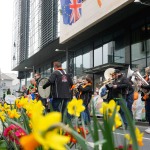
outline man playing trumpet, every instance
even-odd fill
[[[121,106],[120,113],[120,114],[123,120],[125,126],[125,130],[127,127],[127,123],[124,113],[122,109],[122,106],[123,100],[126,104],[126,100],[128,91],[129,84],[130,86],[128,79],[121,73],[119,69],[114,69],[114,70],[111,74],[113,80],[112,84],[110,84],[106,85],[107,89],[109,90],[108,95],[108,101],[112,99],[114,99],[121,98],[118,100],[118,104]]]

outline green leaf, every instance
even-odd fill
[[[0,140],[0,150],[7,150],[7,144],[5,140]]]
[[[136,137],[135,130],[135,123],[131,117],[130,113],[127,107],[126,106],[126,105],[123,99],[119,98],[121,99],[119,99],[121,103],[122,109],[123,110],[128,123],[130,133],[131,139],[132,137],[132,142],[133,150],[139,150],[139,149]]]
[[[77,132],[73,130],[72,129],[71,133],[75,138],[76,139],[78,143],[81,147],[83,150],[88,150],[85,139],[79,134]]]

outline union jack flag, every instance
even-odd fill
[[[81,10],[82,4],[82,0],[61,0],[61,4],[63,19],[64,24],[68,24],[71,25],[71,24],[76,22],[81,16]]]

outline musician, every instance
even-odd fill
[[[24,85],[22,85],[22,96],[27,97],[27,96],[28,92],[27,94],[28,91],[26,86]]]
[[[149,123],[149,128],[148,128],[144,131],[149,134],[150,134],[150,78],[149,76],[150,72],[147,71],[146,74],[147,77],[148,75],[147,79],[146,79],[149,84],[149,85],[138,85],[144,90],[141,94],[143,102],[144,100],[145,102],[145,106],[146,114],[146,118]]]
[[[81,114],[82,118],[83,117],[85,124],[91,123],[90,122],[90,115],[88,107],[88,105],[90,102],[92,95],[92,82],[91,78],[87,77],[86,77],[82,79],[82,83],[84,84],[80,84],[78,88],[79,94],[80,92],[79,96],[80,97],[78,98],[83,100],[83,104],[85,107],[84,113],[83,111]]]
[[[134,101],[133,98],[134,91],[133,84],[132,79],[131,81],[132,76],[128,78],[128,82],[129,80],[128,85],[127,98],[126,97],[127,103],[127,108],[129,109],[132,119],[133,117],[132,106]]]
[[[28,88],[28,93],[27,91],[28,95],[30,94],[33,101],[36,97],[35,98],[35,94],[37,91],[36,82],[34,78],[33,78],[31,79],[30,80],[30,84]]]
[[[72,95],[71,90],[70,90],[73,84],[73,82],[71,78],[68,74],[67,75],[65,71],[62,67],[62,64],[59,62],[54,62],[53,65],[54,65],[54,69],[53,74],[52,72],[49,78],[49,81],[43,86],[43,90],[44,89],[49,86],[51,85],[51,91],[52,97],[53,99],[52,104],[54,111],[62,112],[62,114],[63,114],[69,100],[70,101],[72,97]],[[61,104],[61,109],[60,107]]]
[[[126,104],[126,102],[127,92],[129,83],[127,78],[123,75],[119,69],[114,69],[114,72],[110,75],[112,75],[112,79],[114,79],[114,80],[110,86],[106,85],[106,86],[108,89],[109,90],[108,95],[109,100],[117,98],[122,98],[117,101],[120,106],[122,107],[122,101],[123,99]],[[127,128],[127,122],[123,111],[121,107],[120,109],[120,113],[124,123],[125,127],[126,130]]]
[[[39,95],[39,93],[36,94],[38,95],[36,95],[38,100],[42,100],[41,101],[43,105],[46,109],[47,111],[47,99],[43,98]],[[34,78],[36,82],[36,86],[37,88],[41,79],[41,74],[39,73],[35,73],[34,76]],[[38,92],[38,91],[37,90],[37,92]]]

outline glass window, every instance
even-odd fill
[[[66,69],[66,61],[62,63],[62,68],[65,69]]]
[[[76,59],[75,63],[76,61],[76,75],[81,75],[82,73],[82,67],[83,69],[82,60],[82,55],[77,56],[75,59]]]
[[[144,42],[138,42],[140,43],[132,44],[131,46],[131,50],[132,54],[131,52],[132,56],[132,61],[137,60],[143,58],[147,57],[146,56],[146,52],[144,48]]]
[[[132,38],[131,53],[132,61],[138,60],[142,58],[146,58],[146,46],[145,42],[146,43],[144,39],[145,39],[145,34],[146,36],[145,31],[145,26],[140,26],[140,27],[136,29],[133,31],[132,32]]]
[[[139,70],[140,74],[144,75],[144,70],[146,67],[146,60],[144,59],[139,59],[141,60],[133,61],[132,64],[132,70]]]
[[[94,52],[94,67],[99,66],[97,65],[102,65],[102,47],[99,47],[95,49]]]
[[[87,69],[91,67],[90,65],[91,61],[90,56],[90,52],[89,52],[85,54],[83,54],[83,69]]]
[[[150,24],[147,24],[147,29],[146,34],[147,32],[147,38],[146,42],[147,52],[148,56],[150,56]]]
[[[114,62],[119,63],[125,63],[125,32],[121,30],[121,31],[116,32],[114,35],[115,36],[114,43],[113,42],[114,46],[112,45],[113,50],[114,48]]]
[[[108,43],[103,45],[103,64],[110,63],[114,62],[113,61],[113,42],[112,41]]]

